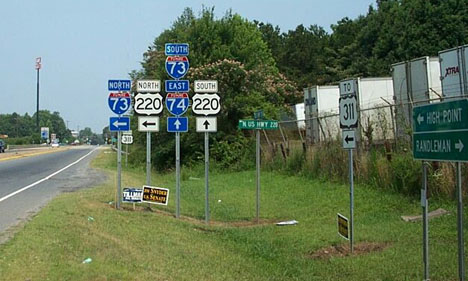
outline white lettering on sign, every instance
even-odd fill
[[[423,152],[442,153],[450,153],[451,151],[451,140],[449,139],[444,139],[440,140],[436,139],[437,140],[416,140],[416,151],[419,152]]]
[[[429,112],[426,115],[427,124],[429,125],[433,125],[449,123],[454,123],[461,122],[462,120],[462,108],[455,108],[446,110],[441,111],[437,111]]]
[[[131,87],[131,82],[126,81],[122,81],[121,80],[117,81],[109,81],[109,86],[108,84],[109,89],[119,90],[122,89],[130,89]]]
[[[161,87],[160,84],[160,80],[138,80],[137,83],[137,92],[160,92]]]
[[[194,91],[197,93],[217,93],[218,91],[218,82],[215,80],[198,80],[194,81]]]
[[[189,50],[189,46],[187,45],[166,45],[166,54],[188,54]]]

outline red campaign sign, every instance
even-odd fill
[[[112,93],[112,91],[109,95],[109,98],[131,98],[130,93],[126,92],[120,93]]]
[[[187,98],[189,97],[188,94],[189,93],[168,93],[166,97],[169,98]]]

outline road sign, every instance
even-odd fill
[[[126,92],[120,93],[115,92],[111,92],[109,95],[108,100],[108,104],[111,110],[116,114],[124,114],[130,108],[131,102],[131,98],[130,93]]]
[[[138,80],[137,83],[137,92],[146,92],[144,93],[153,92],[160,92],[161,90],[160,80]]]
[[[41,127],[41,138],[44,139],[49,139],[49,127]]]
[[[163,112],[163,98],[159,93],[153,94],[148,93],[146,94],[139,93],[135,95],[134,100],[134,110],[137,114],[146,115],[157,115]]]
[[[430,104],[413,108],[413,155],[415,159],[438,161],[451,161],[468,162],[468,148],[464,148],[468,143],[468,99],[459,100]]]
[[[464,130],[468,129],[468,102],[467,98],[462,100],[458,100],[445,102],[440,102],[422,106],[414,107],[413,114],[413,132],[423,132],[447,130]]]
[[[187,93],[168,93],[166,97],[165,103],[168,110],[172,115],[179,116],[183,114],[187,111],[189,104],[189,97]]]
[[[342,215],[338,213],[337,216],[338,234],[344,238],[348,240],[349,240],[349,228],[348,219]]]
[[[220,97],[216,94],[195,94],[192,99],[193,103],[192,108],[193,113],[197,115],[206,115],[204,116],[213,115],[219,113],[221,107],[220,104]]]
[[[136,203],[140,203],[142,200],[143,190],[139,188],[134,188],[130,187],[128,188],[124,188],[123,191],[123,196],[122,200],[123,202]]]
[[[170,132],[187,132],[188,130],[188,118],[186,117],[168,117],[167,120],[167,131]]]
[[[166,58],[166,60],[165,67],[167,72],[171,77],[175,79],[179,79],[185,76],[188,71],[189,67],[189,61],[187,57],[185,56],[170,56]]]
[[[217,130],[217,118],[215,117],[197,117],[196,120],[196,132],[216,132]]]
[[[340,97],[339,101],[340,123],[340,128],[356,128],[358,124],[357,100],[356,94],[348,94]]]
[[[150,203],[155,204],[162,205],[166,205],[168,204],[169,194],[169,189],[158,187],[147,186],[143,186],[143,193],[142,202]]]
[[[165,91],[169,93],[170,92],[188,92],[189,90],[189,80],[165,80]]]
[[[340,82],[339,88],[340,86],[340,95],[356,94],[357,92],[357,80],[355,79],[349,79],[351,80],[347,80]]]
[[[112,131],[126,131],[130,130],[130,118],[128,117],[110,117],[110,121],[109,130]]]
[[[133,142],[133,136],[130,134],[123,134],[122,137],[122,143],[125,144],[132,144]]]
[[[195,80],[194,83],[194,91],[197,93],[217,93],[218,91],[218,81],[214,80]]]
[[[131,80],[108,80],[108,90],[111,91],[130,91],[131,87]]]
[[[168,56],[175,56],[173,55],[185,56],[189,55],[189,44],[187,43],[166,43],[165,46],[165,55]]]
[[[355,130],[344,130],[342,131],[343,143],[343,148],[348,149],[352,149],[356,148]]]
[[[259,110],[259,111],[254,112],[254,119],[256,120],[263,119],[263,110]]]
[[[159,130],[159,117],[155,117],[139,116],[138,119],[138,131],[143,132],[158,132]]]
[[[239,120],[239,129],[260,129],[269,130],[278,129],[279,127],[278,121],[272,120]]]

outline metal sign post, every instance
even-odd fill
[[[354,230],[354,184],[353,163],[353,150],[349,148],[349,171],[350,191],[350,225],[349,223],[350,229],[350,240],[349,238],[350,244],[350,252],[353,253]]]
[[[205,221],[208,225],[210,219],[209,202],[209,133],[205,131],[205,140],[204,144],[205,150]]]
[[[260,129],[256,129],[256,219],[257,223],[259,223],[260,203]]]
[[[120,209],[121,193],[121,133],[122,132],[118,131],[118,137],[117,144],[118,142],[117,161],[117,191],[116,205],[116,209]]]
[[[176,131],[175,135],[176,141],[176,218],[180,218],[180,133]]]
[[[349,235],[350,253],[353,253],[354,249],[354,182],[353,159],[353,149],[356,148],[356,133],[353,129],[358,127],[359,114],[358,109],[358,89],[356,79],[351,79],[340,82],[340,97],[339,101],[340,123],[340,128],[343,128],[342,134],[343,140],[342,144],[344,149],[348,149],[349,158],[349,162],[350,204]]]
[[[424,280],[429,280],[429,248],[428,225],[428,211],[427,188],[427,163],[423,162],[423,184],[421,192],[421,202],[423,214],[423,252],[424,274]]]
[[[458,197],[457,223],[458,233],[458,252],[459,274],[459,280],[464,281],[465,279],[465,275],[464,254],[464,247],[463,224],[463,206],[462,199],[463,197],[461,181],[461,166],[460,162],[456,162],[457,189]]]
[[[146,134],[147,141],[146,154],[146,185],[150,186],[151,184],[151,133],[148,131]]]

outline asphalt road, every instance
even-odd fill
[[[63,151],[32,156],[18,159],[1,161],[0,164],[0,243],[9,238],[14,230],[14,227],[34,214],[55,196],[61,192],[66,192],[73,191],[80,188],[92,186],[104,180],[104,175],[89,167],[89,162],[98,154],[98,148],[93,146],[87,146],[85,147],[78,147]]]

